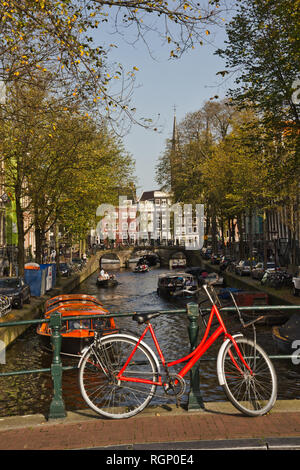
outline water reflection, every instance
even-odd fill
[[[97,273],[93,275],[78,288],[76,292],[94,295],[113,313],[122,313],[160,309],[164,310],[178,308],[183,308],[181,304],[171,302],[158,296],[156,291],[158,275],[167,270],[161,269],[154,269],[147,273],[134,273],[130,270],[115,271],[119,282],[119,286],[112,288],[100,288],[96,286]],[[46,372],[41,373],[0,378],[0,416],[19,415],[39,413],[47,413],[50,404],[52,393],[52,382],[50,373]],[[52,359],[51,355],[41,349],[38,336],[32,326],[9,347],[6,356],[6,365],[1,365],[1,372],[28,369],[42,369],[50,367]],[[179,315],[169,314],[153,319],[153,324],[159,341],[166,359],[170,360],[187,355],[190,349],[188,333],[188,321],[185,315]],[[216,361],[208,358],[216,358],[220,344],[218,341],[206,354],[200,362],[201,377],[200,381],[202,394],[204,401],[225,401],[225,396],[217,381],[216,372]],[[299,391],[300,379],[299,366],[292,365],[291,360],[275,360],[274,364],[279,378],[279,399],[292,399],[299,398]],[[78,390],[77,370],[64,371],[63,378],[63,394],[67,410],[81,409],[85,407]],[[270,328],[259,326],[257,330],[257,340],[266,349],[269,354],[277,354],[272,338]],[[141,334],[142,327],[137,325],[130,317],[116,319],[119,326]],[[236,331],[240,329],[239,324],[234,315],[228,314],[225,319],[228,329]],[[169,402],[161,390],[153,403],[164,403]],[[64,365],[76,365],[76,360],[69,358],[63,358]],[[189,378],[187,375],[187,390],[181,403],[187,402],[189,387]],[[200,336],[204,329],[200,321]],[[151,338],[146,341],[154,348]]]

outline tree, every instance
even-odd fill
[[[130,107],[130,100],[136,72],[139,68],[134,66],[132,70],[124,71],[120,63],[113,66],[108,63],[110,49],[118,44],[105,45],[105,32],[113,32],[126,41],[134,34],[133,42],[139,40],[143,41],[150,51],[151,38],[147,43],[147,38],[150,33],[158,35],[162,41],[171,46],[170,57],[177,58],[189,48],[200,42],[209,34],[209,26],[216,23],[220,15],[219,5],[210,4],[210,0],[202,0],[202,4],[192,1],[177,0],[171,4],[161,1],[92,0],[88,2],[81,0],[58,1],[54,0],[23,0],[0,0],[0,79],[7,83],[15,79],[30,82],[32,75],[37,68],[45,73],[52,73],[63,86],[67,83],[75,99],[81,98],[86,108],[100,109],[103,115],[107,116],[111,122],[116,121],[121,123],[124,115],[134,121],[134,112]],[[104,31],[102,44],[95,44],[93,33],[96,29]],[[140,125],[149,125],[149,121],[139,120]],[[116,85],[119,81],[120,85],[116,92]]]
[[[97,206],[117,194],[116,185],[127,184],[132,175],[133,169],[131,156],[126,155],[119,140],[107,131],[106,127],[81,114],[75,107],[71,110],[62,108],[59,101],[48,95],[46,89],[19,85],[10,89],[7,105],[9,112],[2,116],[2,127],[1,156],[5,164],[6,182],[7,189],[13,193],[16,206],[18,233],[18,254],[19,271],[21,275],[24,268],[24,235],[31,227],[35,226],[37,262],[41,262],[41,247],[47,231],[60,223],[73,230],[74,235],[83,237],[95,217]],[[25,230],[24,215],[30,217],[31,223]]]
[[[226,59],[226,72],[236,73],[236,88],[229,90],[229,96],[233,99],[235,104],[244,107],[248,105],[257,109],[261,114],[261,118],[270,123],[275,131],[280,133],[287,124],[296,125],[299,129],[299,107],[293,98],[295,91],[295,82],[299,75],[300,48],[299,47],[300,17],[299,0],[243,0],[237,3],[237,13],[226,26],[228,39],[226,48],[217,50],[217,54]]]
[[[215,163],[219,168],[219,173],[206,173],[204,171],[212,161],[219,144],[224,140],[231,129],[232,120],[236,113],[235,109],[229,105],[226,100],[220,101],[208,101],[196,112],[188,113],[178,127],[178,141],[176,149],[176,156],[177,166],[174,171],[172,191],[175,202],[194,203],[204,203],[205,209],[207,234],[212,230],[213,242],[215,249],[217,242],[217,218],[222,219],[221,212],[223,205],[222,197],[223,191],[217,191],[210,178],[211,174],[218,179],[223,174],[222,167],[216,159]],[[157,167],[157,180],[160,184],[164,181],[170,183],[170,174],[171,170],[170,163],[173,149],[170,141],[168,140],[165,152],[159,160]]]

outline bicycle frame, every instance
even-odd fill
[[[164,385],[160,376],[158,381],[143,379],[136,377],[127,377],[123,375],[126,371],[126,369],[138,347],[149,330],[158,353],[165,370],[182,362],[188,362],[177,375],[183,378],[223,332],[225,340],[231,341],[235,348],[240,359],[251,375],[253,374],[251,369],[244,359],[233,336],[229,334],[223,321],[219,311],[216,305],[209,294],[206,289],[206,291],[213,305],[210,314],[204,335],[200,343],[191,353],[186,356],[171,362],[166,363],[166,362],[150,321],[149,320],[143,332],[124,365],[118,374],[116,378],[121,381],[135,382],[163,386]],[[208,338],[213,319],[215,315],[220,325]],[[231,353],[229,352],[230,357],[241,374],[243,373],[234,359]]]

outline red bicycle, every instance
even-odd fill
[[[223,334],[223,340],[217,358],[217,373],[218,379],[228,398],[237,409],[249,416],[259,416],[267,413],[274,406],[277,395],[277,379],[274,367],[266,352],[254,340],[248,339],[241,333],[232,335],[227,331],[218,307],[218,298],[211,284],[203,287],[212,305],[208,320],[203,338],[197,347],[189,355],[170,362],[166,362],[150,320],[160,314],[159,312],[133,315],[133,320],[145,325],[145,329],[139,338],[128,332],[119,332],[107,335],[95,334],[94,341],[83,355],[79,364],[79,385],[83,399],[94,411],[106,417],[115,419],[128,418],[140,412],[148,405],[155,394],[157,387],[162,387],[166,393],[172,392],[177,399],[183,395],[185,388],[185,376],[215,341]],[[150,347],[144,342],[145,334],[150,333],[160,360]],[[179,373],[170,373],[170,367],[186,362]],[[231,294],[243,327],[250,325],[244,323],[233,295]],[[211,333],[212,323],[215,318],[219,326]],[[199,307],[202,318],[206,315]]]

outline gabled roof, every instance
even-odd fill
[[[172,195],[170,193],[165,191],[162,189],[156,189],[158,190],[147,191],[143,192],[141,198],[140,196],[139,202],[144,201],[152,200],[155,198],[168,198]]]
[[[152,191],[148,191],[144,192],[143,193],[140,199],[140,201],[144,201],[149,200],[154,198],[154,192],[155,192],[153,189]]]

